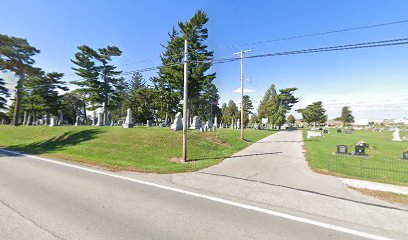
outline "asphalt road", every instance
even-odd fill
[[[356,236],[251,210],[159,188],[96,173],[20,156],[15,156],[2,152],[0,159],[0,239],[359,239]]]
[[[314,173],[308,169],[301,154],[301,140],[298,132],[284,132],[264,139],[216,166],[195,173],[168,175],[122,173],[112,173],[74,165],[60,164],[39,159],[7,153],[0,151],[0,239],[368,239],[407,239],[406,229],[408,216],[406,209],[361,195],[346,188],[335,178]]]

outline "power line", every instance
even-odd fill
[[[367,48],[380,47],[390,46],[403,45],[408,44],[408,38],[402,38],[400,39],[395,39],[370,42],[351,44],[334,46],[318,48],[314,48],[299,50],[280,52],[269,53],[265,54],[253,55],[246,57],[249,58],[259,58],[277,56],[281,56],[301,54],[314,53],[323,52],[336,51]],[[214,64],[236,61],[240,60],[240,58],[228,58],[224,59],[214,60]]]
[[[381,27],[406,23],[408,23],[408,20],[400,20],[402,21],[397,21],[382,23],[371,25],[362,26],[329,31],[322,32],[309,34],[300,35],[288,37],[272,39],[272,40],[259,41],[257,42],[239,44],[222,47],[219,47],[213,48],[210,50],[224,49],[238,47],[239,47],[262,44],[281,41],[297,39],[302,38],[312,37],[326,35],[337,33],[352,31],[366,29]]]
[[[299,50],[279,52],[269,53],[256,55],[252,55],[247,57],[248,59],[257,58],[271,57],[293,55],[304,54],[324,52],[337,51],[368,48],[381,47],[391,46],[404,45],[408,44],[408,38],[399,38],[401,39],[396,39],[377,41],[368,42],[333,46],[318,48],[314,48]],[[173,63],[166,65],[156,66],[125,72],[116,76],[124,76],[132,74],[138,72],[147,72],[157,70],[161,68],[166,68],[183,65],[185,63],[179,62],[181,63]],[[240,60],[242,58],[236,57],[232,58],[218,59],[213,60],[195,61],[190,61],[190,63],[206,63],[219,64],[231,62]],[[77,82],[84,79],[78,79]]]
[[[263,44],[273,42],[289,40],[318,36],[331,34],[352,31],[366,29],[381,27],[406,23],[408,23],[408,20],[400,20],[402,21],[397,21],[382,23],[371,25],[361,26],[342,29],[322,32],[309,34],[300,35],[288,37],[272,39],[273,40],[268,40],[249,43],[246,43],[234,45],[220,47],[210,48],[210,50],[225,49],[236,47],[240,47],[244,46],[253,45]],[[135,64],[147,62],[151,62],[159,59],[156,58],[154,59],[147,59],[125,64],[117,65],[117,67],[133,65]],[[64,76],[70,76],[75,75],[75,73],[71,73]]]

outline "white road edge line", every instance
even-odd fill
[[[259,212],[270,215],[276,216],[287,219],[316,226],[332,230],[349,234],[375,240],[392,240],[388,238],[359,231],[338,226],[317,221],[301,217],[299,217],[258,207],[253,206],[232,201],[197,193],[175,188],[153,183],[135,179],[106,172],[89,168],[71,164],[49,159],[36,156],[3,149],[0,149],[0,151],[8,152],[9,153],[28,157],[47,162],[77,169],[89,172],[124,180],[154,187],[188,195],[209,200],[212,201],[229,205]]]

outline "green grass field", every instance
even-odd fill
[[[240,130],[222,129],[217,132],[201,132],[194,130],[188,131],[188,163],[182,163],[176,162],[181,158],[182,142],[182,131],[174,131],[168,128],[148,127],[137,127],[129,129],[124,129],[120,127],[97,127],[83,126],[79,127],[67,126],[51,127],[41,126],[22,126],[18,127],[6,126],[0,126],[0,147],[66,160],[101,166],[113,170],[125,170],[146,172],[167,173],[194,171],[216,164],[225,158],[259,140],[273,133],[272,131],[247,129],[245,133],[246,141],[240,140]]]
[[[381,132],[363,131],[356,131],[351,135],[336,132],[336,129],[330,129],[330,133],[321,138],[313,138],[310,140],[306,139],[306,130],[304,131],[305,147],[307,151],[307,158],[311,167],[320,171],[333,173],[340,176],[349,177],[367,180],[404,185],[408,185],[408,161],[400,159],[404,150],[408,149],[408,142],[397,142],[391,141],[392,137],[392,132],[388,131]],[[348,146],[349,153],[354,151],[354,145],[360,141],[364,141],[370,145],[366,152],[369,156],[368,157],[350,156],[335,155],[337,144],[343,144]],[[401,136],[408,136],[408,132],[401,132]]]

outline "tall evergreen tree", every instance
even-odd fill
[[[234,101],[232,100],[231,99],[225,107],[225,109],[223,105],[224,112],[223,110],[223,119],[224,123],[229,124],[231,124],[232,120],[236,121],[239,117],[239,113],[238,108]]]
[[[12,123],[14,126],[18,126],[20,123],[19,119],[20,115],[20,110],[22,102],[23,94],[23,85],[26,78],[30,75],[35,73],[39,70],[33,67],[34,61],[32,57],[36,54],[40,52],[39,50],[29,44],[26,39],[19,38],[15,37],[10,37],[6,35],[0,34],[0,70],[6,70],[14,73],[18,78],[16,86],[15,105],[13,114]]]
[[[341,121],[342,121],[344,126],[350,125],[350,124],[354,123],[355,120],[353,114],[352,116],[352,111],[351,111],[349,106],[344,106],[342,109],[341,116],[335,119]]]
[[[249,122],[249,114],[253,114],[253,112],[252,111],[254,107],[253,108],[252,100],[251,100],[249,95],[245,95],[243,96],[244,108],[244,124],[248,124]]]
[[[69,89],[63,85],[65,82],[61,80],[64,74],[56,72],[46,73],[42,72],[34,77],[27,79],[25,86],[27,89],[27,101],[25,101],[24,106],[27,110],[33,111],[35,116],[37,112],[43,110],[46,112],[47,118],[49,120],[51,115],[57,116],[62,107],[62,95],[60,95],[59,90],[67,91]]]
[[[79,51],[75,55],[75,60],[71,60],[77,67],[73,69],[77,75],[84,79],[73,82],[84,89],[88,96],[88,101],[93,105],[92,108],[95,109],[101,107],[103,108],[103,121],[106,126],[108,118],[107,120],[108,111],[112,109],[110,102],[118,98],[116,89],[121,87],[124,79],[117,76],[123,72],[116,70],[116,66],[109,64],[114,56],[121,56],[122,52],[117,46],[108,46],[105,48],[99,48],[97,51],[86,45],[78,47]]]
[[[259,105],[258,109],[258,113],[260,118],[268,118],[270,123],[273,125],[277,125],[280,128],[286,121],[286,115],[298,101],[298,98],[294,97],[293,92],[297,90],[297,88],[287,88],[279,90],[279,95],[276,91],[276,87],[273,83],[265,94]]]
[[[269,116],[273,109],[273,100],[276,96],[277,95],[276,88],[275,84],[272,84],[266,92],[260,103],[258,107],[258,116],[260,119],[263,118],[269,117]]]
[[[7,100],[6,98],[10,97],[10,95],[8,89],[9,88],[6,88],[4,79],[0,78],[0,110],[3,109],[7,109],[6,102],[7,104]]]
[[[203,107],[203,99],[207,99],[211,102],[206,106],[211,107],[212,101],[208,98],[199,96],[207,94],[215,98],[218,93],[213,93],[214,86],[212,82],[216,78],[216,73],[207,73],[212,66],[213,52],[209,50],[205,42],[208,37],[208,29],[204,26],[208,21],[208,17],[202,10],[198,10],[196,14],[187,22],[179,22],[178,26],[180,30],[179,33],[174,27],[169,35],[170,39],[165,47],[165,51],[161,57],[163,66],[159,67],[159,76],[156,78],[152,78],[152,80],[159,91],[166,91],[170,94],[160,94],[160,102],[167,114],[170,110],[178,107],[183,97],[183,76],[184,40],[188,40],[189,62],[189,81],[188,96],[189,100],[188,104],[191,114],[198,114],[204,112]],[[211,114],[210,112],[207,117],[205,118],[210,118]]]

